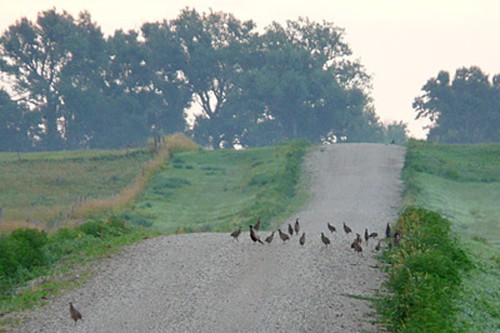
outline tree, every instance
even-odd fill
[[[407,124],[402,122],[393,121],[392,123],[388,124],[386,128],[385,129],[385,142],[387,143],[391,143],[400,145],[405,144],[408,138],[408,133]]]
[[[74,28],[73,18],[66,12],[59,14],[54,10],[49,10],[39,14],[35,24],[24,18],[9,27],[0,40],[2,46],[0,56],[2,60],[1,69],[14,79],[14,89],[29,107],[41,111],[44,129],[44,140],[48,149],[56,149],[61,148],[61,135],[58,125],[63,101],[58,85],[61,80],[61,74],[66,65],[70,62],[75,52],[73,48]]]
[[[422,89],[424,94],[415,98],[413,107],[417,114],[416,119],[423,118],[428,118],[433,122],[427,139],[450,143],[500,142],[500,132],[497,125],[500,120],[499,90],[497,85],[498,75],[490,82],[488,76],[482,72],[480,68],[474,66],[469,68],[461,68],[457,70],[451,83],[449,73],[443,71],[439,72],[438,77],[429,79]]]
[[[32,131],[35,129],[31,126],[36,122],[29,118],[34,115],[21,105],[12,100],[8,93],[4,90],[0,90],[0,151],[24,151],[32,145],[34,137],[37,133]]]
[[[175,31],[166,20],[162,23],[147,23],[143,25],[141,29],[144,40],[144,46],[146,50],[147,60],[146,66],[148,66],[151,77],[150,80],[150,88],[147,95],[149,102],[148,112],[150,121],[149,125],[157,132],[166,133],[182,132],[186,130],[186,116],[184,110],[188,108],[191,104],[192,92],[186,83],[185,77],[182,72],[186,62],[185,55],[179,46]]]
[[[170,22],[173,31],[175,31],[178,42],[178,47],[183,51],[185,61],[182,67],[182,72],[185,78],[186,85],[193,95],[195,100],[201,108],[201,113],[198,117],[195,125],[199,130],[194,132],[198,140],[211,144],[218,149],[222,140],[220,131],[215,130],[212,134],[205,128],[209,124],[215,128],[221,128],[220,124],[214,124],[224,117],[215,116],[225,105],[228,101],[228,97],[235,88],[235,82],[240,74],[244,71],[244,58],[246,46],[250,43],[254,26],[252,21],[243,22],[237,19],[231,14],[220,12],[214,12],[199,14],[196,10],[187,8],[182,11],[178,18]]]

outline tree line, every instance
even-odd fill
[[[9,27],[0,38],[0,72],[3,83],[10,89],[0,91],[0,150],[45,150],[122,147],[126,145],[143,143],[148,137],[182,131],[190,135],[199,143],[215,148],[241,146],[264,146],[303,137],[313,142],[328,141],[383,141],[389,132],[405,134],[406,128],[403,123],[393,123],[391,128],[383,126],[376,115],[369,95],[370,79],[360,62],[354,59],[342,29],[329,22],[316,23],[304,17],[282,25],[274,22],[259,33],[253,21],[241,21],[229,13],[217,12],[199,13],[195,9],[185,8],[172,20],[143,24],[139,30],[117,30],[107,38],[88,12],[81,12],[77,17],[52,9],[39,13],[35,21],[22,18]]]
[[[432,122],[428,135],[428,140],[447,143],[483,143],[500,142],[500,74],[493,75],[491,79],[477,66],[458,68],[452,80],[449,73],[441,70],[436,77],[429,79],[422,88],[423,94],[415,98],[413,105],[417,118],[429,118]]]

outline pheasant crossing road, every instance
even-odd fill
[[[351,249],[356,233],[373,232],[384,235],[386,224],[395,220],[400,202],[401,181],[400,174],[403,165],[405,148],[393,145],[367,144],[339,144],[314,149],[306,158],[306,172],[310,177],[311,201],[304,209],[283,223],[282,229],[300,219],[300,231],[307,233],[307,242],[301,247],[298,232],[288,240],[262,244],[252,242],[245,225],[237,243],[228,233],[221,234],[213,233],[176,235],[151,239],[129,247],[120,254],[96,264],[96,273],[81,288],[69,292],[49,302],[47,306],[30,312],[24,324],[16,329],[20,332],[298,332],[346,332],[377,331],[369,303],[351,295],[370,296],[380,287],[385,278],[384,274],[373,266],[377,265],[375,247],[380,237],[361,243],[362,253]],[[75,323],[68,314],[68,302],[72,302],[86,320]],[[264,239],[271,234],[271,230],[254,230],[259,238]],[[321,240],[321,231],[331,240],[327,247]],[[344,222],[353,230],[348,235],[341,229]],[[337,228],[338,232],[329,232],[327,221]]]

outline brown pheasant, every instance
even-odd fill
[[[299,242],[302,247],[305,243],[305,239],[306,241],[305,236],[305,231],[299,239]]]
[[[259,217],[257,222],[254,227],[255,230],[259,230],[261,223],[261,218]]]
[[[280,237],[283,242],[287,241],[288,239],[289,241],[289,236],[285,233],[282,232],[281,229],[278,229],[278,232]]]
[[[295,232],[298,236],[300,228],[299,222],[299,218],[297,218],[295,222],[294,229]]]
[[[255,232],[252,225],[249,226],[250,230],[250,237],[254,243],[258,242],[262,244],[264,243],[260,240],[259,236],[255,233]]]
[[[270,235],[265,238],[265,240],[267,243],[271,243],[274,237],[274,235],[275,231],[273,231]]]
[[[78,319],[83,320],[81,313],[73,306],[72,302],[69,303],[70,307],[70,314],[71,318],[75,321],[75,326]]]
[[[242,229],[240,225],[239,229],[236,230],[231,233],[230,236],[232,237],[236,240],[238,240],[238,238],[241,233],[241,229]]]
[[[344,230],[346,234],[351,233],[352,231],[352,229],[345,224],[345,223],[344,221],[343,226]]]
[[[324,243],[326,247],[330,244],[330,240],[329,238],[325,236],[323,232],[321,232],[321,239],[323,243]]]

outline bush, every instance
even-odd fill
[[[391,294],[382,301],[380,309],[389,319],[393,330],[397,332],[452,332],[455,312],[453,305],[453,299],[457,296],[461,282],[461,270],[466,270],[470,268],[471,264],[465,253],[458,245],[456,241],[450,238],[450,222],[436,213],[421,208],[407,207],[400,216],[396,226],[401,232],[403,236],[399,246],[392,249],[386,259],[391,265],[389,269],[390,277],[387,286]]]
[[[98,238],[103,239],[110,237],[118,236],[126,233],[129,229],[125,224],[123,220],[115,216],[109,218],[107,222],[99,220],[90,221],[80,226],[78,229],[85,234]]]
[[[44,265],[47,261],[47,255],[44,246],[47,242],[47,236],[45,232],[32,229],[17,229],[9,235],[0,238],[0,276],[7,276],[11,277],[15,275],[21,270],[30,270],[35,267]]]

